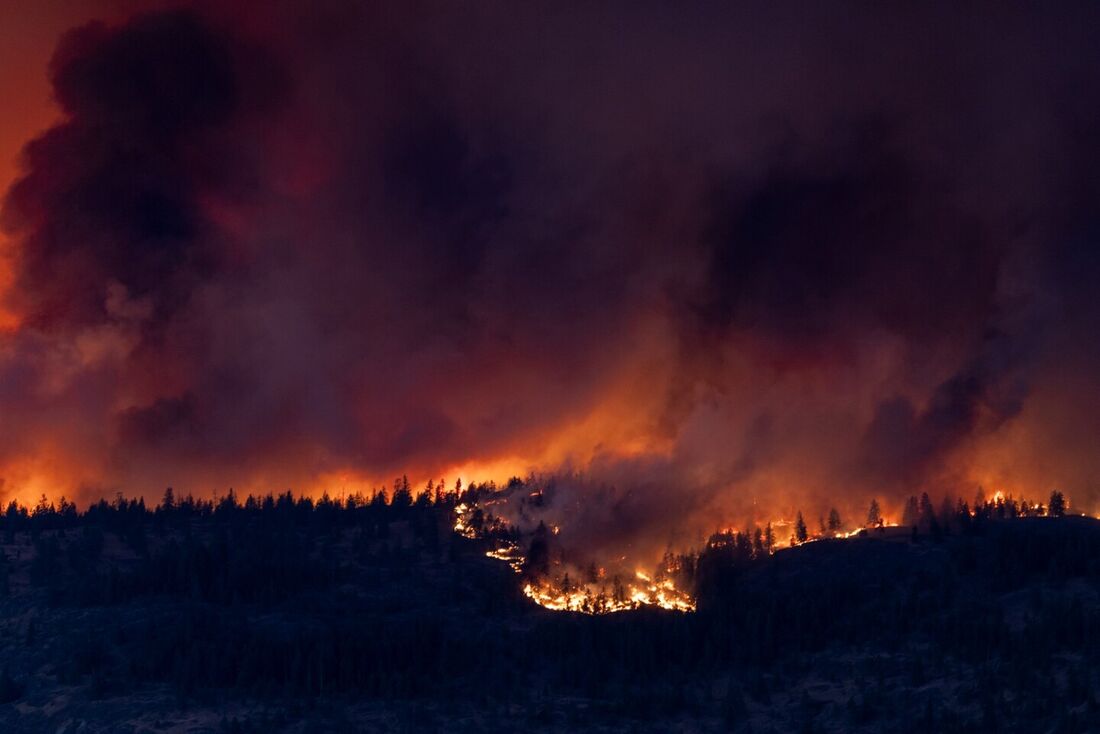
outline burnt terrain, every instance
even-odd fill
[[[994,519],[932,534],[869,530],[863,537],[812,542],[763,557],[714,541],[693,561],[698,612],[686,614],[649,608],[600,616],[548,611],[526,600],[511,568],[484,555],[489,544],[453,533],[455,498],[315,502],[286,495],[241,502],[231,496],[214,503],[169,499],[155,509],[122,498],[78,512],[72,505],[13,508],[0,518],[0,730],[8,732],[154,732],[549,731],[914,732],[1087,732],[1100,728],[1100,522],[1084,517]]]

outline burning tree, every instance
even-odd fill
[[[808,531],[801,511],[799,511],[797,515],[795,530],[795,541],[798,543],[805,543],[808,539]]]

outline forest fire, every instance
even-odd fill
[[[518,574],[524,577],[523,594],[537,604],[551,610],[576,612],[588,614],[604,614],[653,607],[682,612],[694,612],[695,602],[692,595],[678,587],[672,576],[679,568],[669,557],[654,576],[640,569],[623,579],[620,575],[609,576],[604,568],[574,569],[572,576],[562,562],[554,563],[553,573],[536,575],[531,570],[519,542],[502,536],[510,531],[496,518],[487,523],[481,509],[466,502],[461,502],[454,507],[454,532],[468,539],[492,539],[495,546],[484,552],[486,557],[505,562]],[[557,526],[552,526],[548,532],[554,536],[561,531]],[[532,493],[538,500],[542,493]]]
[[[492,484],[468,489],[465,500],[455,505],[453,531],[463,537],[491,544],[484,556],[505,563],[521,578],[523,594],[538,605],[551,610],[593,614],[607,614],[651,607],[680,612],[693,612],[697,605],[691,589],[700,554],[693,551],[681,556],[668,550],[652,572],[641,568],[630,569],[631,560],[624,556],[615,558],[613,572],[589,562],[586,567],[575,559],[566,562],[564,551],[550,552],[549,545],[562,531],[559,525],[534,520],[554,504],[555,488],[552,480],[532,491],[533,479],[523,482],[516,480],[500,491]],[[744,552],[756,559],[782,549],[826,538],[852,538],[865,533],[865,524],[851,530],[821,528],[821,532],[808,534],[800,515],[797,520],[777,519],[752,532],[740,532],[731,528],[713,533],[701,547],[712,552]],[[877,527],[895,527],[896,523],[877,517]],[[513,514],[516,522],[508,522],[493,512]]]
[[[872,500],[866,518],[846,526],[835,508],[818,518],[817,528],[811,531],[800,511],[794,519],[781,518],[744,530],[729,528],[712,533],[707,540],[681,554],[667,550],[651,572],[637,565],[640,559],[616,555],[609,570],[588,560],[588,550],[564,547],[557,541],[563,527],[545,522],[545,517],[560,517],[553,512],[558,487],[554,479],[538,480],[534,476],[525,481],[514,479],[502,490],[491,484],[470,486],[453,509],[455,534],[487,545],[484,556],[505,563],[521,578],[523,595],[535,603],[550,610],[599,615],[652,607],[679,612],[693,612],[696,608],[694,590],[702,567],[708,562],[733,565],[759,561],[777,552],[815,542],[866,537],[905,541],[918,535],[938,537],[988,520],[1065,515],[1068,504],[1062,492],[1051,492],[1049,505],[1016,498],[999,490],[986,500],[980,489],[972,507],[964,501],[942,501],[937,511],[927,493],[908,498],[899,522],[883,515],[877,501]]]
[[[695,611],[695,601],[691,595],[677,587],[674,581],[665,575],[655,578],[640,570],[635,571],[633,577],[624,580],[616,576],[609,579],[604,569],[598,569],[594,579],[579,582],[572,580],[567,572],[560,576],[544,577],[524,583],[523,593],[534,602],[548,609],[593,614],[601,614],[632,610],[652,606],[674,611],[686,612]],[[514,547],[505,556],[491,551],[485,555],[507,561],[518,573],[522,573],[525,559]]]
[[[635,578],[624,584],[616,579],[609,593],[607,585],[584,584],[561,586],[544,579],[536,584],[526,583],[523,589],[525,595],[539,605],[552,610],[578,612],[590,614],[604,614],[638,609],[647,606],[653,606],[672,611],[690,612],[695,610],[695,601],[690,595],[676,588],[672,580],[655,581],[642,571],[635,571]]]
[[[1100,732],[1100,266],[1100,3],[992,4],[978,13],[954,3],[543,3],[347,2],[207,0],[7,0],[0,10],[0,398],[0,731],[298,732],[339,730],[592,732]]]
[[[27,144],[19,163],[0,162],[5,214],[0,240],[0,494],[33,503],[41,492],[89,501],[120,491],[294,488],[319,495],[337,475],[375,481],[411,465],[426,475],[506,477],[530,469],[631,477],[636,508],[686,528],[703,512],[739,520],[748,498],[759,496],[772,517],[840,489],[839,504],[875,491],[894,501],[914,485],[1072,486],[1090,512],[1098,506],[1093,351],[1093,278],[1074,276],[1091,253],[1041,247],[1041,242],[1091,243],[1091,209],[1075,214],[1067,192],[1084,180],[1054,136],[1021,125],[1014,149],[1068,163],[1011,205],[967,190],[976,181],[1034,181],[1038,162],[991,146],[963,170],[889,135],[866,135],[865,111],[835,118],[800,89],[763,85],[779,96],[769,102],[807,126],[791,139],[756,120],[755,103],[659,118],[592,157],[576,146],[619,127],[632,95],[648,100],[653,90],[602,84],[567,98],[601,100],[580,118],[551,103],[552,121],[532,126],[532,84],[470,77],[470,69],[506,68],[459,34],[410,31],[409,48],[429,47],[422,60],[344,38],[348,77],[333,83],[330,48],[299,47],[276,29],[284,15],[238,30],[204,3],[184,14],[128,13],[62,44],[48,74],[45,61],[58,38],[39,38],[38,65],[9,64],[39,85],[33,118],[10,122],[4,144],[10,153]],[[543,64],[581,64],[579,55],[533,53],[538,43],[516,42],[517,65],[533,79],[566,78],[592,85],[589,73],[549,73]],[[422,94],[392,95],[388,79],[415,77],[438,60],[443,111],[421,103]],[[968,149],[973,139],[922,117],[900,137],[941,141],[929,150]],[[1015,211],[1033,212],[1050,232],[1004,236]],[[883,98],[912,94],[911,85],[841,74],[858,88],[882,84]],[[322,79],[362,94],[297,94]],[[258,53],[277,74],[281,83],[262,84],[250,60]],[[190,79],[158,94],[141,94],[147,73],[157,80]],[[729,90],[746,65],[724,64],[715,72]],[[761,130],[759,141],[708,133],[719,130]],[[510,129],[532,149],[522,152],[500,139]],[[901,110],[931,110],[933,100],[906,100]],[[622,176],[636,162],[651,176]],[[203,160],[225,163],[216,176]],[[1088,129],[1072,119],[1059,130]]]

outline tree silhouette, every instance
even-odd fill
[[[923,492],[919,502],[919,515],[918,524],[922,532],[938,536],[940,531],[939,524],[936,518],[934,507],[927,492]]]
[[[917,499],[915,496],[910,496],[905,504],[901,521],[901,526],[917,526],[919,522],[920,517]]]
[[[407,508],[411,506],[413,499],[407,476],[403,476],[402,478],[395,480],[394,487],[395,487],[393,497],[391,504],[395,507],[402,508]]]
[[[1048,506],[1048,514],[1052,517],[1060,517],[1064,516],[1066,509],[1066,504],[1064,496],[1062,492],[1056,490],[1051,493]]]
[[[807,541],[808,537],[808,532],[801,510],[797,514],[795,529],[795,539],[797,543],[803,543]]]
[[[880,507],[876,499],[872,499],[870,505],[867,518],[867,527],[874,527],[881,526],[883,523]]]
[[[163,495],[160,507],[161,510],[167,512],[173,510],[175,507],[175,499],[173,487],[167,487]]]
[[[839,532],[842,526],[842,522],[839,514],[836,508],[831,508],[828,517],[828,530],[833,533]]]

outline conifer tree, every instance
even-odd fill
[[[1062,492],[1056,490],[1051,493],[1048,508],[1048,514],[1052,517],[1060,517],[1064,516],[1066,508],[1066,504],[1064,496]]]
[[[876,499],[872,499],[870,505],[867,518],[867,527],[877,527],[883,525],[883,520],[880,507]]]

